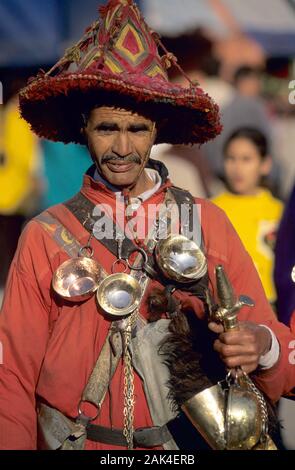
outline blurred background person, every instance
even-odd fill
[[[224,167],[225,179],[228,190],[213,199],[213,202],[224,210],[233,224],[246,248],[254,261],[268,299],[273,305],[276,300],[276,295],[273,280],[274,249],[277,227],[281,217],[283,206],[279,200],[273,197],[269,190],[260,186],[271,171],[272,163],[268,148],[266,137],[258,130],[254,128],[240,128],[229,137],[224,146]]]
[[[2,293],[5,283],[10,264],[15,252],[19,236],[26,219],[35,215],[39,208],[39,200],[43,189],[42,182],[40,175],[41,171],[40,162],[40,150],[37,137],[31,132],[28,125],[24,120],[20,118],[18,107],[18,97],[14,95],[5,106],[0,107],[0,116],[1,120],[0,133],[0,246],[1,261],[0,268],[0,305],[1,303]]]
[[[168,73],[172,81],[184,87],[189,87],[189,81],[202,83],[202,86],[206,87],[208,94],[214,98],[218,104],[229,101],[232,92],[232,88],[230,84],[220,78],[218,74],[219,70],[219,64],[212,54],[213,43],[210,39],[206,37],[200,29],[196,29],[188,33],[175,37],[163,37],[162,41],[166,49],[175,56],[179,58],[179,64],[184,71],[187,77],[186,79],[176,66],[172,66],[168,69]],[[194,196],[203,197],[208,197],[212,194],[217,192],[222,186],[212,170],[200,147],[196,145],[189,146],[161,144],[154,147],[152,151],[152,157],[161,161],[168,167],[170,177],[176,186],[182,187],[190,191]]]
[[[273,138],[272,116],[269,108],[266,103],[262,98],[262,70],[245,65],[240,67],[235,71],[233,79],[234,92],[231,99],[222,109],[222,118],[223,132],[216,140],[205,145],[203,150],[213,169],[216,173],[222,177],[224,176],[223,167],[223,153],[224,144],[232,133],[237,129],[243,127],[254,127],[265,135],[271,149]],[[278,164],[276,162],[271,176],[274,183],[278,186],[279,172]]]
[[[274,277],[277,294],[277,309],[278,319],[288,325],[295,333],[295,237],[295,184],[289,199],[286,205],[278,231],[275,249],[275,262]],[[286,447],[290,449],[295,449],[295,430],[294,426],[295,420],[295,388],[292,393],[287,397],[281,398],[279,409],[279,418],[283,421],[282,434]],[[290,345],[290,352],[294,350],[295,344]]]
[[[278,314],[279,320],[289,325],[293,311],[295,311],[295,226],[295,184],[294,186],[291,195],[287,203],[282,217],[277,236],[277,242],[275,248],[275,260],[274,279],[278,298],[277,302],[278,306]]]
[[[235,90],[232,100],[223,108],[223,123],[227,133],[231,133],[233,128],[251,126],[259,130],[266,136],[269,143],[272,140],[271,115],[269,108],[262,98],[262,70],[245,65],[237,69],[234,74],[233,83]],[[224,139],[228,138],[225,134]]]

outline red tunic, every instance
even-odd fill
[[[52,296],[51,283],[53,273],[68,257],[37,221],[32,220],[26,227],[20,239],[18,249],[12,264],[6,289],[0,319],[0,339],[3,351],[3,363],[0,367],[0,449],[36,449],[36,395],[71,418],[76,417],[79,400],[107,335],[109,323],[98,311],[94,297],[80,304],[66,305]],[[289,344],[294,338],[287,327],[277,321],[267,301],[253,263],[224,213],[210,202],[198,199],[201,209],[201,217],[210,277],[214,286],[214,268],[216,264],[223,264],[237,294],[247,294],[255,300],[255,308],[242,308],[238,318],[267,325],[272,328],[281,345],[281,358],[273,368],[257,375],[257,382],[273,401],[295,386],[295,367],[288,362]],[[95,422],[104,426],[123,428],[123,369],[121,361],[111,383],[99,416]],[[96,182],[89,176],[85,176],[82,191],[94,204],[106,203],[115,208],[115,195],[101,183]],[[152,426],[152,422],[141,380],[135,372],[135,428]],[[88,233],[70,212],[62,204],[51,209],[82,244],[88,240]],[[95,257],[109,273],[115,257],[94,238],[93,243]],[[169,182],[142,204],[145,210],[150,203],[157,204],[163,202],[165,190]],[[116,447],[87,441],[86,449],[111,449]],[[196,298],[190,299],[197,316],[202,316],[201,302]],[[144,301],[140,313],[146,317],[147,313]],[[158,283],[151,281],[150,289]]]

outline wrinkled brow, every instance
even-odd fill
[[[96,130],[115,131],[119,131],[120,127],[117,123],[113,122],[104,121],[96,124],[95,128]],[[146,131],[150,130],[148,124],[144,123],[133,123],[128,126],[127,130],[131,132],[135,132]]]

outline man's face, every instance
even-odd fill
[[[95,161],[100,172],[107,181],[115,186],[122,187],[128,187],[133,185],[137,181],[142,166],[147,160],[149,156],[149,152],[155,138],[154,123],[145,117],[124,109],[109,107],[100,107],[92,110],[85,128],[85,133],[88,143],[88,147],[92,157]]]

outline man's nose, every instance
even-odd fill
[[[112,147],[113,152],[119,156],[123,157],[131,154],[132,152],[132,143],[130,137],[127,132],[119,132],[117,135],[115,140],[113,144],[113,149]]]

